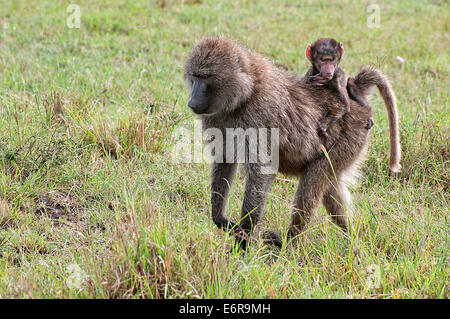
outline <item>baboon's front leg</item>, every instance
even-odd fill
[[[211,195],[212,217],[213,221],[218,227],[227,231],[234,227],[236,224],[229,220],[225,216],[225,212],[226,208],[227,200],[233,181],[236,170],[237,164],[233,163],[213,163],[212,168]]]
[[[264,174],[260,173],[261,167],[257,165],[248,165],[247,170],[247,178],[244,199],[241,214],[241,220],[238,226],[244,233],[244,238],[237,237],[237,239],[240,244],[241,248],[246,249],[247,242],[253,231],[260,219],[265,207],[268,195],[269,195],[271,185],[275,177],[275,174]]]

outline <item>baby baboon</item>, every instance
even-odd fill
[[[338,92],[344,101],[344,108],[340,105],[332,105],[327,115],[319,121],[320,132],[325,135],[328,128],[332,125],[350,110],[350,97],[362,105],[370,109],[370,106],[360,92],[352,79],[348,79],[344,71],[338,66],[344,54],[344,47],[342,43],[330,38],[320,38],[312,44],[308,44],[305,53],[306,57],[310,61],[312,65],[307,72],[305,76],[307,81],[312,84],[318,86],[325,86]],[[373,120],[370,118],[365,128],[370,129],[373,125]]]
[[[278,128],[278,143],[269,146],[270,152],[279,156],[278,171],[285,174],[301,176],[293,204],[292,218],[287,237],[291,238],[301,231],[321,201],[334,221],[343,229],[347,229],[346,204],[350,198],[346,183],[363,161],[368,141],[369,132],[365,127],[371,115],[371,110],[353,101],[349,112],[343,115],[342,119],[329,128],[330,133],[321,140],[317,130],[317,123],[330,108],[343,108],[343,102],[335,90],[311,86],[305,80],[278,67],[268,59],[232,41],[220,38],[205,38],[196,45],[185,63],[185,77],[190,93],[188,105],[201,118],[204,130],[212,129],[215,133],[214,143],[223,143],[216,148],[212,165],[211,200],[213,222],[219,227],[233,232],[245,250],[248,238],[261,217],[276,172],[263,172],[264,164],[261,159],[254,161],[245,156],[246,182],[241,221],[238,225],[225,217],[227,198],[236,172],[235,147],[227,147],[227,130],[241,130],[248,133],[251,129],[267,130]],[[390,167],[394,172],[399,168],[400,152],[398,134],[398,121],[394,95],[387,80],[377,69],[363,68],[355,78],[355,84],[360,90],[362,95],[367,96],[370,86],[377,85],[388,109],[391,136],[391,156]],[[263,237],[269,242],[281,246],[281,238],[278,232],[267,231]],[[245,136],[245,151],[249,150],[255,145],[250,142],[249,136]],[[258,140],[258,152],[268,141]],[[324,149],[329,153],[327,160]]]

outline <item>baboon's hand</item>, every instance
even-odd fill
[[[318,75],[308,77],[308,83],[310,83],[312,85],[318,86],[322,86],[329,80],[319,75],[321,74],[316,74]]]
[[[246,231],[239,225],[235,225],[235,227],[230,230],[230,234],[234,235],[236,242],[240,248],[241,250],[245,251],[247,248],[247,244],[250,239],[250,237]]]

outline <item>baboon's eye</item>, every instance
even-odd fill
[[[199,77],[201,79],[206,79],[210,77],[210,75],[206,74],[200,74],[196,76]]]

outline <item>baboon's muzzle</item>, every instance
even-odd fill
[[[190,98],[188,102],[188,106],[192,109],[194,113],[199,114],[207,113],[206,112],[207,110],[209,105],[209,101],[207,93],[207,85],[201,81],[196,79],[194,81],[190,95]]]

